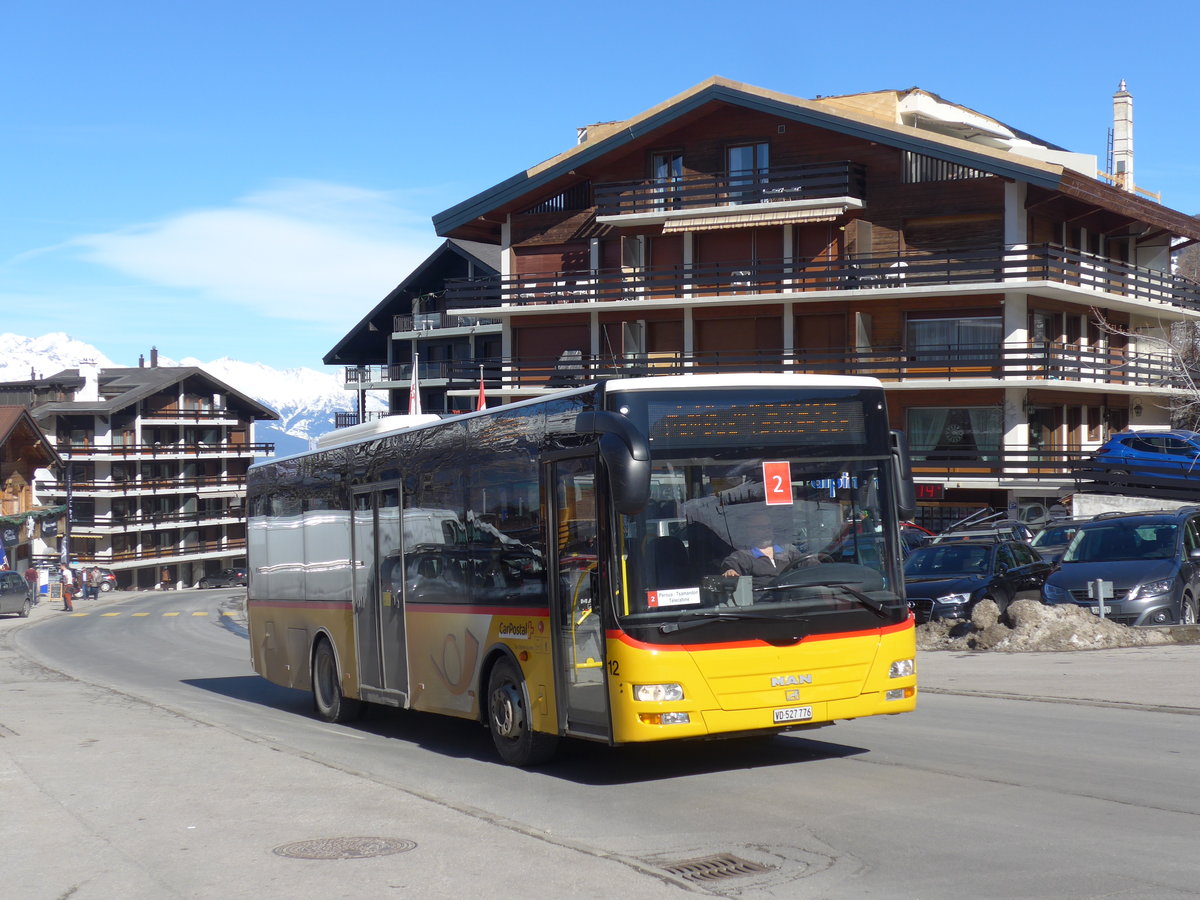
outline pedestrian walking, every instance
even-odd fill
[[[75,585],[74,574],[71,568],[65,563],[60,565],[60,575],[63,604],[63,611],[74,611],[73,601],[75,592]]]
[[[39,589],[39,578],[37,570],[35,566],[30,564],[25,571],[24,576],[26,580],[31,600],[35,605],[40,602]]]
[[[99,567],[93,566],[88,569],[86,576],[85,591],[85,599],[94,600],[98,599],[102,581],[102,577]]]
[[[161,581],[161,589],[164,591],[171,589],[171,577],[169,569],[166,567],[162,567],[160,579]]]

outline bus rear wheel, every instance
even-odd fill
[[[358,719],[361,714],[361,703],[357,700],[345,698],[341,690],[339,673],[334,652],[328,640],[323,639],[318,642],[314,653],[312,672],[312,687],[315,710],[319,716],[329,722],[342,723]]]
[[[532,731],[530,706],[526,684],[517,667],[509,659],[502,659],[492,668],[488,683],[488,724],[496,748],[504,763],[519,767],[531,766],[548,761],[556,752],[558,736]]]

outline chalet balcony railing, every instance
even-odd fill
[[[438,330],[500,324],[500,319],[470,315],[461,315],[450,312],[432,312],[415,316],[411,315],[393,315],[393,332],[401,333],[422,332]]]
[[[77,495],[100,494],[110,495],[119,494],[124,495],[155,492],[189,492],[210,489],[236,488],[244,490],[247,477],[243,476],[206,476],[196,477],[95,480],[77,480],[72,482],[72,490]],[[65,497],[67,490],[65,482],[51,481],[36,481],[35,485],[38,493]]]
[[[1144,301],[1200,311],[1200,284],[1169,272],[1134,266],[1050,244],[1017,247],[950,251],[934,254],[906,253],[823,261],[727,261],[722,263],[521,274],[470,279],[447,279],[446,298],[462,305],[552,306],[600,302],[681,301],[692,298],[749,295],[783,295],[819,291],[890,290],[1041,281]]]
[[[205,421],[227,419],[236,419],[236,414],[225,408],[215,409],[209,408],[207,409],[193,409],[146,411],[142,413],[142,419],[165,420]]]
[[[142,458],[192,456],[268,455],[274,451],[274,443],[234,443],[210,444],[201,442],[103,445],[87,442],[60,442],[56,446],[59,455],[67,459],[115,457],[125,459],[133,457]]]
[[[654,375],[709,374],[744,372],[871,376],[885,382],[943,379],[992,380],[999,386],[1018,380],[1054,382],[1082,382],[1103,385],[1130,385],[1149,388],[1182,386],[1183,382],[1176,360],[1168,355],[1039,343],[1020,343],[1002,345],[960,345],[916,348],[880,347],[859,351],[851,349],[734,351],[649,353],[630,357],[590,357],[570,352],[557,359],[489,358],[455,362],[447,389],[465,390],[478,385],[481,365],[487,389],[512,390],[565,387],[602,379]]]
[[[861,200],[864,196],[865,170],[863,166],[846,161],[822,164],[707,175],[690,175],[597,184],[594,189],[597,216],[637,214],[785,201],[851,197]]]
[[[371,366],[354,366],[345,368],[345,381],[346,385],[378,383],[402,383],[411,381],[413,367],[411,363],[402,364]],[[445,361],[431,362],[420,361],[418,365],[418,381],[433,379],[447,379],[451,363]]]
[[[245,552],[247,541],[243,538],[231,538],[226,540],[204,541],[184,546],[146,547],[139,549],[115,550],[109,554],[89,556],[82,552],[75,555],[79,562],[102,564],[106,561],[120,562],[141,560],[148,561],[207,553],[220,553]]]
[[[72,521],[73,527],[88,529],[116,529],[135,530],[211,521],[215,522],[244,521],[246,517],[244,509],[207,512],[171,513],[102,517],[76,515]]]

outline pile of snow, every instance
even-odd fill
[[[1007,652],[1106,649],[1194,642],[1192,636],[1181,630],[1130,627],[1100,618],[1084,607],[1071,604],[1055,606],[1044,605],[1034,600],[1021,600],[1010,605],[1002,622],[997,604],[989,599],[976,604],[970,622],[936,621],[917,626],[917,645],[919,650],[993,650]]]

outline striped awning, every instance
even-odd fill
[[[769,210],[735,214],[687,216],[672,217],[663,223],[663,233],[669,233],[686,231],[742,228],[773,224],[790,224],[834,221],[846,211],[847,207],[842,205],[800,209]]]

